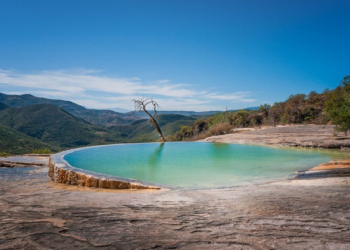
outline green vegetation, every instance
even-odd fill
[[[229,133],[233,126],[229,122],[228,117],[232,114],[229,112],[223,112],[225,113],[220,113],[206,119],[200,119],[191,124],[187,126],[181,126],[180,131],[176,132],[174,136],[169,136],[166,138],[170,141],[198,140],[211,136],[218,135]]]
[[[98,139],[98,135],[94,134],[98,131],[102,129],[83,120],[75,117],[58,107],[47,104],[40,104],[19,108],[14,108],[2,110],[0,113],[0,122],[1,124],[14,129],[41,141],[61,148],[67,148],[83,146],[91,144],[94,141]]]
[[[116,134],[120,139],[121,137],[123,142],[146,142],[155,141],[159,139],[159,137],[147,119],[143,119],[134,122],[128,125],[122,125],[109,128],[109,131]],[[179,115],[173,114],[167,115],[160,115],[156,116],[157,121],[162,130],[165,137],[173,134],[180,129],[180,125],[188,125],[195,121],[196,118]]]
[[[326,109],[333,123],[336,124],[336,131],[344,132],[346,136],[350,128],[350,75],[343,78],[342,86],[340,86],[333,91],[329,99],[326,103]]]
[[[6,152],[0,152],[0,157],[6,157],[11,155]]]
[[[10,108],[8,106],[3,103],[0,102],[0,111],[5,109]]]
[[[104,126],[109,126],[121,124],[127,124],[138,119],[137,117],[130,114],[125,114],[112,111],[108,110],[97,110],[87,109],[81,106],[69,101],[47,99],[33,96],[28,94],[22,95],[8,95],[0,93],[0,102],[1,102],[12,108],[20,108],[40,104],[50,104],[60,108],[75,116],[75,117],[83,119],[93,124]]]
[[[45,148],[43,149],[37,149],[32,152],[32,154],[52,154],[53,152],[49,149]]]
[[[148,118],[147,114],[140,112],[134,112],[122,113],[116,112],[109,110],[101,110],[87,109],[70,101],[58,100],[37,97],[29,94],[19,95],[7,95],[0,92],[0,110],[2,110],[2,105],[7,108],[20,108],[40,104],[50,104],[59,107],[64,110],[76,117],[83,119],[89,123],[105,127],[109,127],[119,125],[127,125],[136,120]],[[193,116],[212,115],[220,111],[197,112],[189,111],[159,111],[157,115],[166,114],[179,114],[185,116]]]
[[[41,148],[47,148],[54,152],[58,152],[59,148],[52,146],[22,133],[13,129],[0,125],[0,151],[2,156],[17,154],[24,154],[31,153],[35,150]]]
[[[16,108],[20,108],[33,105],[40,104],[50,104],[59,107],[64,110],[68,112],[74,116],[85,120],[93,124],[105,127],[120,125],[125,125],[137,120],[142,119],[148,118],[147,114],[143,112],[134,112],[122,113],[116,112],[109,110],[101,110],[87,109],[70,101],[58,100],[37,97],[29,94],[19,95],[7,95],[0,92],[0,101],[5,107]],[[177,114],[185,116],[210,116],[221,111],[208,111],[204,112],[184,111],[158,111],[158,115],[169,114]],[[0,111],[2,108],[0,103],[0,105]]]
[[[176,141],[187,140],[195,140],[202,139],[209,136],[228,133],[234,128],[242,128],[264,126],[274,126],[280,124],[323,124],[330,123],[335,124],[337,130],[346,133],[350,130],[350,76],[346,76],[342,81],[342,85],[332,91],[327,90],[319,94],[313,91],[307,95],[303,94],[291,95],[285,102],[278,102],[271,106],[267,104],[261,105],[258,110],[242,110],[234,112],[225,112],[216,114],[206,119],[201,119],[188,126],[183,126],[180,131],[175,134],[171,139]]]
[[[39,104],[20,108],[7,108],[0,111],[0,122],[1,126],[0,133],[0,152],[4,151],[4,154],[14,154],[33,153],[44,154],[77,147],[86,146],[130,142],[148,142],[158,140],[158,136],[147,120],[139,120],[127,125],[121,125],[108,128],[103,127],[92,124],[74,116],[58,107],[48,104]],[[180,125],[184,124],[187,125],[196,120],[195,118],[178,115],[159,115],[157,117],[165,135],[173,134],[180,129]]]
[[[12,108],[0,102],[0,155],[22,154],[27,153],[47,154],[57,152],[61,150],[84,146],[131,142],[145,142],[158,141],[159,137],[147,119],[136,120],[128,124],[118,125],[107,127],[93,124],[81,118],[74,116],[69,112],[57,106],[49,104],[38,104],[22,107]],[[342,85],[331,91],[326,89],[323,93],[310,92],[307,96],[303,94],[291,95],[285,102],[278,102],[271,106],[267,104],[262,105],[256,110],[245,110],[220,112],[210,116],[206,114],[202,116],[185,116],[177,114],[163,114],[155,116],[167,141],[175,141],[198,140],[210,136],[230,133],[233,128],[241,128],[265,126],[274,126],[280,124],[325,124],[329,123],[335,124],[337,130],[346,134],[350,129],[350,75],[342,80]],[[21,106],[26,101],[40,102],[39,98],[28,95],[16,96],[9,96],[0,94],[0,101],[6,99],[7,104]],[[76,112],[83,112],[87,110],[71,102],[59,101],[60,105],[66,104],[70,107],[76,107]],[[87,112],[95,112],[93,109]]]

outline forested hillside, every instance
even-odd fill
[[[139,119],[127,124],[110,126],[97,125],[83,119],[87,113],[92,114],[95,110],[88,110],[71,102],[50,100],[59,105],[47,104],[40,104],[28,105],[32,103],[40,102],[39,98],[28,95],[16,96],[0,95],[7,104],[0,103],[0,154],[15,154],[30,153],[36,150],[44,149],[55,152],[61,150],[84,146],[131,142],[149,142],[158,140],[158,136],[148,119]],[[333,90],[326,90],[321,93],[311,92],[307,95],[303,94],[291,95],[285,102],[278,102],[273,105],[263,104],[257,109],[221,112],[210,116],[187,116],[176,114],[163,114],[155,116],[159,125],[168,141],[195,140],[201,139],[209,136],[230,133],[233,128],[241,128],[290,124],[324,124],[331,123],[336,125],[337,131],[346,133],[350,128],[350,76],[344,78],[340,86]],[[77,113],[82,112],[79,116],[73,116],[73,112]],[[97,116],[108,111],[98,111]],[[113,117],[112,120],[120,118]],[[65,109],[70,109],[71,113]]]
[[[99,110],[87,109],[79,105],[69,101],[60,100],[56,100],[38,97],[29,94],[19,95],[8,95],[0,93],[0,101],[10,107],[24,107],[33,105],[38,104],[50,104],[59,107],[73,115],[79,118],[81,118],[93,124],[104,126],[110,126],[122,124],[126,124],[139,119],[131,113],[127,114],[120,113],[108,110]]]
[[[139,120],[127,125],[112,126],[108,128],[92,124],[80,118],[75,117],[66,111],[56,106],[49,104],[39,104],[18,108],[10,108],[0,103],[0,122],[1,126],[0,133],[0,154],[16,154],[31,153],[37,150],[43,150],[55,152],[62,150],[79,147],[86,146],[130,142],[146,142],[157,141],[158,137],[153,128],[147,119]],[[195,118],[179,115],[160,115],[156,117],[163,130],[165,135],[173,134],[179,130],[182,125],[188,125],[197,119]]]
[[[10,108],[8,106],[3,103],[0,102],[0,111],[5,109]]]
[[[110,110],[87,109],[75,103],[69,101],[61,100],[56,100],[38,97],[29,94],[19,95],[7,95],[0,92],[0,103],[6,104],[6,106],[14,108],[23,107],[29,106],[37,104],[50,104],[59,107],[68,112],[76,117],[81,118],[93,124],[108,127],[119,125],[129,124],[136,120],[149,118],[144,112],[133,112],[121,113]],[[220,111],[207,111],[203,112],[185,111],[158,111],[158,115],[165,114],[177,114],[185,116],[208,116],[222,112]],[[0,108],[1,111],[1,105]]]
[[[109,131],[114,132],[118,137],[122,138],[126,141],[131,142],[146,142],[155,141],[159,139],[159,137],[150,123],[147,119],[139,120],[127,125],[122,125],[109,128]],[[171,135],[180,130],[180,127],[183,126],[189,125],[195,121],[196,121],[196,118],[180,115],[175,114],[171,115],[167,114],[168,115],[160,115],[156,116],[157,121],[162,130],[164,136]]]
[[[289,124],[306,124],[310,123],[317,124],[322,124],[331,123],[336,125],[336,130],[347,133],[350,128],[350,76],[346,76],[342,81],[340,86],[333,90],[326,90],[321,93],[311,92],[308,95],[302,94],[291,95],[285,102],[278,102],[271,106],[267,104],[263,105],[257,110],[242,110],[234,112],[225,112],[216,114],[206,119],[199,119],[189,126],[183,126],[178,133],[168,139],[178,141],[185,140],[196,140],[210,136],[228,133],[234,128],[242,128],[262,126],[266,125],[273,126],[280,124],[282,125]]]
[[[0,124],[0,156],[4,156],[12,154],[20,154],[31,153],[36,150],[40,150],[44,149],[47,151],[55,152],[59,151],[59,148],[42,142],[39,140],[31,137],[13,129],[7,127]]]
[[[58,107],[48,104],[39,104],[20,108],[10,108],[0,111],[0,122],[1,124],[14,129],[25,134],[55,146],[65,148],[76,147],[88,145],[99,139],[98,132],[104,129],[94,125],[93,125],[80,118],[77,118]]]

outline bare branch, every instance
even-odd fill
[[[135,108],[135,111],[144,111],[150,118],[150,122],[157,132],[161,139],[161,142],[164,143],[165,141],[164,137],[161,130],[160,129],[158,124],[155,119],[156,114],[157,115],[159,107],[158,103],[151,98],[142,98],[140,99],[133,99],[134,104]],[[152,104],[153,106],[154,114],[152,115],[148,112],[147,108],[146,108],[148,104]]]

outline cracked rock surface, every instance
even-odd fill
[[[303,147],[326,148],[341,148],[348,149],[350,146],[350,137],[345,137],[340,132],[338,136],[334,136],[334,125],[290,125],[288,126],[269,127],[260,129],[251,129],[242,133],[237,133],[215,136],[204,139],[203,141],[216,142],[231,143],[250,144],[265,145],[288,146],[296,147],[297,146]]]
[[[224,189],[187,191],[183,190],[148,191],[114,191],[66,186],[62,184],[55,184],[48,181],[46,167],[24,167],[20,168],[0,168],[0,249],[338,249],[350,249],[350,177],[304,180],[292,180],[267,184],[235,187]]]

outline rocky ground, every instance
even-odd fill
[[[291,126],[287,126],[267,127],[259,129],[252,129],[242,132],[242,130],[235,133],[210,137],[203,140],[204,141],[215,142],[232,143],[251,144],[266,145],[289,146],[314,147],[319,148],[341,148],[348,149],[350,146],[350,137],[345,137],[343,133],[339,133],[334,137],[334,126],[330,125],[293,125]]]
[[[24,168],[0,169],[0,249],[338,249],[350,249],[350,243],[350,177],[307,180],[297,180],[253,186],[249,186],[218,190],[181,191],[177,190],[159,191],[113,191],[91,190],[87,188],[73,188],[48,182],[46,176],[47,168]]]
[[[116,191],[75,187],[49,182],[47,176],[47,167],[31,165],[18,168],[0,168],[0,249],[337,249],[350,249],[350,178],[347,174],[336,178],[324,178],[325,175],[311,176],[306,174],[303,178],[264,184],[220,189],[188,191],[183,190],[125,191]]]
[[[49,163],[49,155],[24,155],[20,156],[0,157],[0,168],[3,167],[11,168],[16,167],[35,166],[47,166]]]

